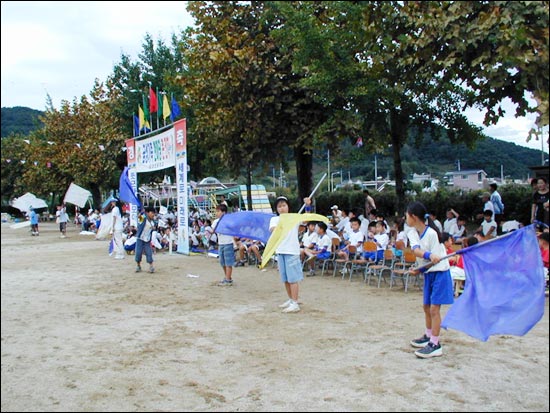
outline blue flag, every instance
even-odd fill
[[[170,118],[172,122],[179,116],[181,115],[181,112],[180,107],[173,95],[171,98],[171,111]]]
[[[139,118],[138,116],[134,114],[133,117],[133,123],[134,137],[139,136],[140,132],[139,123]]]
[[[490,335],[524,335],[544,316],[545,302],[545,281],[543,265],[534,225],[530,225],[498,238],[493,241],[487,241],[465,249],[463,253],[466,281],[464,292],[449,309],[441,325],[445,329],[450,328],[462,331],[469,335],[482,341],[487,341]]]
[[[135,194],[132,186],[130,181],[128,177],[128,167],[125,167],[120,177],[119,184],[119,196],[120,200],[129,203],[137,205],[140,210],[142,206],[141,203]]]
[[[260,241],[266,244],[271,234],[269,230],[269,223],[274,214],[254,211],[243,211],[239,212],[233,213],[223,215],[218,222],[214,232],[221,234],[242,237]]]

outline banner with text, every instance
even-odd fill
[[[141,140],[135,142],[135,154],[136,170],[138,173],[155,171],[171,167],[175,165],[175,155],[174,134],[175,128],[171,128],[171,129],[149,138]]]

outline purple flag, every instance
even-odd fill
[[[449,309],[441,325],[445,329],[450,328],[462,331],[469,335],[482,341],[487,341],[490,335],[524,335],[544,316],[545,300],[545,281],[543,265],[534,225],[530,225],[493,240],[478,244],[463,250],[466,279],[464,292]]]

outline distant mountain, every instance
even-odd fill
[[[528,167],[541,165],[541,152],[515,144],[491,138],[486,138],[476,142],[474,149],[469,149],[463,144],[454,145],[446,138],[442,138],[436,141],[426,137],[418,147],[412,138],[404,145],[401,151],[402,166],[406,178],[410,178],[413,173],[420,174],[430,173],[435,177],[442,177],[446,172],[458,170],[458,166],[462,170],[483,170],[491,177],[501,177],[501,165],[504,177],[514,179],[525,179],[534,174]],[[374,180],[375,155],[362,148],[357,148],[350,142],[344,142],[341,147],[341,154],[335,155],[331,154],[331,170],[336,173],[342,170],[343,180],[347,180],[348,176],[355,180]],[[377,175],[384,178],[388,176],[393,177],[393,160],[390,147],[386,151],[376,155],[376,161]],[[321,170],[326,168],[326,152],[317,154],[315,161],[316,169]],[[341,180],[338,175],[337,182]],[[548,159],[547,153],[544,159]]]
[[[33,131],[41,128],[43,123],[37,118],[45,112],[25,107],[3,108],[1,110],[1,137],[3,138],[13,134],[27,135]]]

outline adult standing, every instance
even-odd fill
[[[113,199],[111,202],[111,209],[112,221],[111,228],[110,232],[113,236],[112,240],[113,244],[113,251],[115,255],[114,259],[124,259],[124,246],[122,236],[123,231],[123,227],[122,216],[119,208],[117,204],[117,199]]]
[[[480,197],[482,198],[483,206],[482,212],[477,215],[476,218],[479,219],[483,219],[483,215],[486,210],[490,210],[493,214],[494,216],[494,206],[490,199],[491,196],[489,192],[484,192]]]
[[[498,186],[496,183],[491,183],[489,187],[490,195],[490,201],[492,202],[494,209],[494,219],[497,224],[497,229],[501,234],[501,224],[503,220],[504,216],[504,205],[500,194],[497,190]]]
[[[531,216],[531,223],[538,221],[550,226],[549,209],[549,205],[550,198],[547,180],[543,177],[537,178],[537,191],[534,192],[533,196]]]
[[[368,218],[372,210],[376,210],[376,205],[374,199],[370,195],[368,189],[363,189],[363,193],[365,197],[365,201],[364,216]]]

